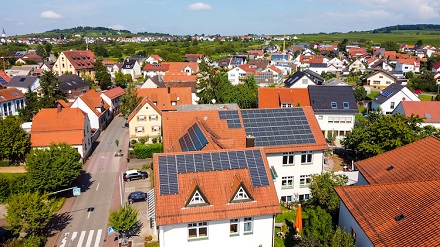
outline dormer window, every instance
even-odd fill
[[[233,197],[230,202],[231,203],[240,203],[253,201],[253,199],[248,191],[242,182],[241,182]]]
[[[243,187],[240,187],[240,188],[234,197],[234,200],[244,200],[249,199],[249,197],[245,191],[244,191]]]
[[[345,109],[349,109],[349,103],[347,102],[343,102],[343,108]]]
[[[200,204],[206,203],[205,202],[205,201],[199,192],[200,191],[196,191],[193,196],[189,204],[191,205]]]
[[[337,103],[335,102],[331,102],[331,107],[334,109],[338,108],[337,107]]]

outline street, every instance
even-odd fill
[[[124,184],[122,180],[122,173],[126,170],[127,166],[126,157],[127,157],[128,129],[124,127],[125,119],[116,116],[106,130],[102,132],[97,141],[99,144],[84,166],[85,173],[80,182],[81,190],[81,195],[76,197],[69,212],[71,221],[58,236],[56,242],[56,246],[64,247],[75,246],[97,247],[102,246],[109,246],[109,244],[105,244],[107,234],[109,209],[117,209],[124,201]],[[123,156],[119,157],[114,156],[121,148]],[[119,147],[114,143],[117,138],[119,141]]]

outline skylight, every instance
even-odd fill
[[[401,221],[406,217],[402,214],[399,215],[395,217],[396,222],[400,222]]]
[[[343,107],[344,109],[348,109],[349,107],[349,103],[347,102],[343,102]]]
[[[331,107],[334,109],[338,108],[337,107],[337,103],[335,102],[331,102]]]

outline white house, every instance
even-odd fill
[[[75,100],[71,106],[71,108],[78,108],[87,114],[89,119],[92,130],[102,130],[106,128],[109,123],[111,119],[111,114],[109,108],[111,107],[100,97],[101,93],[99,93],[94,90],[90,90],[80,96]]]
[[[154,157],[155,184],[154,189],[156,201],[155,215],[156,223],[159,228],[159,241],[161,247],[174,246],[216,246],[220,243],[230,246],[273,246],[274,215],[281,212],[274,185],[271,179],[271,174],[262,149],[253,148],[253,149],[222,151],[189,152],[178,154],[161,154]]]
[[[24,108],[25,106],[25,95],[19,90],[15,88],[8,88],[6,89],[1,89],[0,92],[0,113],[3,118],[4,118],[11,115],[15,116],[19,114],[18,110]]]
[[[286,79],[284,83],[286,87],[291,88],[306,88],[310,85],[320,85],[326,80],[321,75],[307,69],[308,70],[302,71],[298,71],[296,72],[288,78]]]
[[[393,83],[389,86],[381,91],[380,93],[376,95],[371,104],[371,109],[376,111],[379,107],[384,114],[391,114],[398,104],[402,101],[420,101],[416,94],[410,91],[406,86]]]
[[[339,58],[335,57],[336,58],[333,58],[327,62],[328,67],[330,67],[332,64],[336,70],[337,71],[341,72],[344,66],[343,60],[342,62]]]
[[[401,58],[397,60],[396,66],[395,70],[398,71],[405,73],[409,72],[418,73],[420,72],[420,58],[418,57],[412,57],[408,58]]]
[[[34,76],[14,76],[16,77],[12,77],[10,81],[7,85],[8,88],[16,88],[25,94],[25,93],[29,92],[29,88],[32,92],[37,92],[40,88],[40,80],[38,77]]]
[[[432,71],[433,73],[440,72],[440,61],[439,61],[432,66]]]
[[[392,84],[397,82],[397,78],[393,75],[387,72],[388,71],[379,70],[372,74],[371,74],[366,78],[367,84],[368,85],[372,87],[381,88],[385,88]]]
[[[166,61],[158,55],[157,54],[153,54],[149,56],[145,61],[150,64],[155,64],[160,63],[164,61]]]
[[[349,65],[348,68],[349,71],[356,72],[364,73],[366,69],[366,66],[358,59],[357,59]]]
[[[124,94],[125,96],[125,92],[120,86],[113,88],[104,92],[100,95],[103,100],[109,105],[109,109],[113,117],[114,116],[116,115],[120,112],[121,98]]]
[[[132,79],[134,80],[137,78],[142,76],[141,69],[141,68],[138,61],[136,59],[128,58],[124,60],[121,70],[123,74],[127,74],[131,75]]]

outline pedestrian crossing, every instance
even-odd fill
[[[69,232],[65,232],[63,236],[59,245],[61,247],[100,247],[101,239],[103,230],[102,229],[98,229],[95,235],[95,230],[84,231],[78,232],[76,231],[71,233]]]

